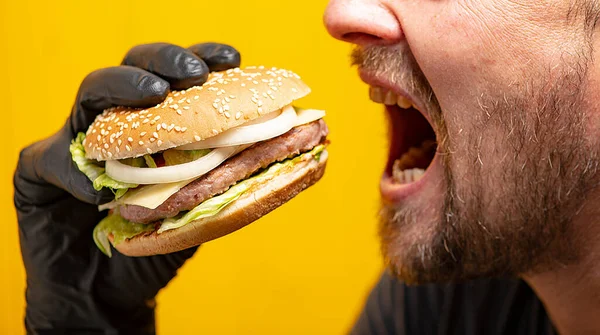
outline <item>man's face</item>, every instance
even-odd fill
[[[442,281],[496,275],[532,273],[575,261],[582,250],[574,245],[577,233],[574,223],[598,180],[599,148],[597,123],[598,107],[591,97],[599,93],[598,68],[594,61],[595,25],[599,12],[593,1],[553,0],[332,0],[325,14],[325,24],[333,37],[357,44],[352,61],[358,65],[361,78],[371,85],[371,98],[377,102],[385,102],[391,129],[390,160],[381,182],[382,204],[380,233],[385,257],[394,272],[408,282]]]

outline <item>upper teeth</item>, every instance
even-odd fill
[[[382,103],[386,105],[392,105],[396,104],[400,107],[406,109],[411,107],[415,107],[413,102],[403,96],[397,95],[393,92],[385,89],[381,87],[371,86],[369,91],[371,100],[378,103]]]

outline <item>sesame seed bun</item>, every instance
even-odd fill
[[[280,174],[243,195],[214,216],[194,221],[182,227],[159,234],[153,232],[139,235],[114,246],[120,253],[129,256],[147,256],[159,254],[166,254],[186,249],[226,235],[239,229],[260,218],[291,199],[302,191],[315,183],[323,176],[327,160],[327,151],[323,151],[318,162],[311,158],[295,165],[293,169]],[[112,235],[109,235],[109,241],[113,241]]]
[[[294,73],[285,69],[267,68],[261,66],[231,69],[226,71],[211,73],[205,84],[182,91],[172,91],[162,103],[148,109],[135,109],[120,107],[108,109],[98,116],[87,131],[84,144],[87,158],[102,161],[136,157],[203,140],[277,110],[310,93],[310,88]]]

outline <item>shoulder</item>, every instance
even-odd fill
[[[368,297],[365,307],[352,330],[352,334],[529,334],[553,334],[551,325],[542,304],[528,285],[521,280],[510,278],[488,278],[450,284],[435,284],[408,286],[385,272]]]

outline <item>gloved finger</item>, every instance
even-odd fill
[[[190,50],[199,57],[207,64],[210,71],[221,71],[240,66],[241,60],[241,56],[238,50],[237,50],[231,46],[224,44],[210,42],[212,43],[204,43],[196,44],[188,48]]]
[[[81,131],[86,131],[95,118],[97,114],[105,109],[116,106],[141,107],[147,107],[155,105],[163,101],[169,92],[169,83],[163,79],[139,68],[127,66],[120,66],[102,69],[91,73],[83,80],[79,90],[74,110],[71,116],[72,126],[75,134]]]
[[[32,144],[21,151],[19,160],[15,175],[15,199],[21,199],[25,202],[36,205],[43,205],[52,202],[66,192],[83,202],[99,205],[113,200],[114,196],[110,191],[105,189],[99,192],[94,189],[92,183],[76,166],[71,157],[69,150],[69,145],[72,138],[68,126],[63,129],[48,139]]]
[[[189,50],[172,44],[162,43],[155,43],[151,44],[140,45],[133,48],[127,53],[122,63],[124,65],[134,66],[148,71],[162,77],[170,83],[172,89],[179,90],[186,89],[193,86],[198,86],[204,84],[208,77],[209,70],[205,62]]]

